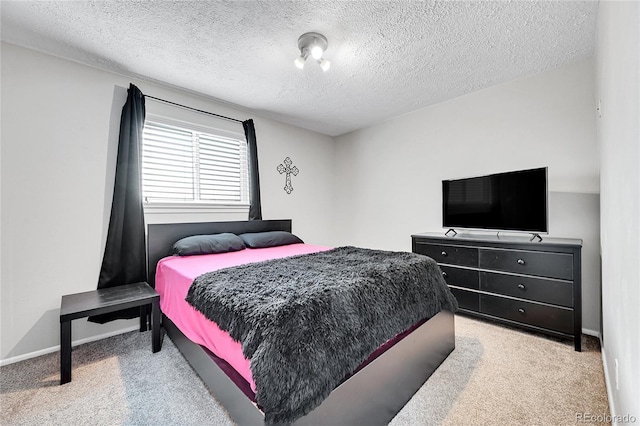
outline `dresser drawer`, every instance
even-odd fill
[[[573,307],[573,284],[570,282],[531,277],[487,272],[480,272],[480,289],[487,292],[496,293],[509,296],[568,307]]]
[[[470,310],[476,312],[479,310],[479,293],[468,291],[461,289],[454,288],[450,288],[451,291],[455,298],[457,299],[460,309],[465,309]]]
[[[519,250],[511,250],[489,249],[483,248],[479,250],[479,264],[480,268],[504,271],[546,277],[573,280],[573,258],[572,254],[543,252],[538,252]]]
[[[507,298],[503,298],[480,293],[480,312],[490,315],[530,325],[568,334],[573,334],[573,310],[567,309]]]
[[[450,285],[478,290],[480,286],[479,271],[474,270],[452,267],[444,265],[439,265],[442,271],[443,276],[448,285]]]
[[[418,241],[417,240],[415,250],[418,253],[423,254],[433,258],[436,262],[441,263],[474,267],[477,267],[478,263],[478,250],[474,248],[426,243]]]

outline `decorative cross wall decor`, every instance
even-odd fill
[[[284,189],[289,195],[293,190],[291,182],[291,173],[295,176],[300,172],[296,166],[291,167],[292,165],[292,160],[288,157],[286,157],[283,162],[284,164],[277,165],[277,171],[281,174],[286,173],[286,183]]]

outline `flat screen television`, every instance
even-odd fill
[[[447,180],[442,181],[443,197],[443,227],[453,229],[459,228],[481,230],[511,231],[524,232],[536,234],[548,232],[547,187],[547,167],[515,171],[461,179]]]

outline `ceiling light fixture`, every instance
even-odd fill
[[[322,57],[327,48],[328,44],[326,37],[321,34],[314,32],[308,32],[300,36],[298,40],[298,44],[301,54],[294,62],[299,69],[303,69],[307,59],[310,56],[318,62],[323,71],[327,71],[330,67],[330,62]]]

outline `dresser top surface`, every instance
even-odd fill
[[[539,241],[537,238],[530,242],[530,236],[526,235],[512,235],[461,233],[451,236],[445,235],[445,231],[442,232],[428,232],[412,234],[412,237],[434,238],[443,241],[452,241],[450,242],[463,241],[496,244],[502,243],[507,244],[547,245],[566,246],[582,246],[582,240],[569,238],[553,238],[541,236],[543,241]]]

